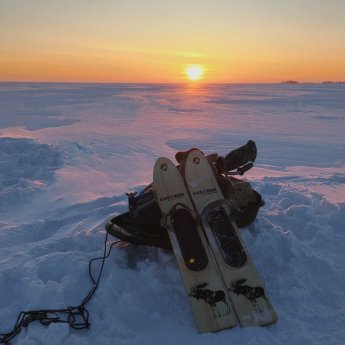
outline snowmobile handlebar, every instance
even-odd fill
[[[253,167],[253,162],[255,161],[257,154],[257,148],[255,142],[250,139],[246,144],[240,147],[233,150],[228,154],[224,157],[219,156],[216,161],[216,166],[219,172],[228,175],[242,175],[246,172]]]

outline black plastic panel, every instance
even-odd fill
[[[185,264],[188,269],[195,271],[199,271],[203,269],[207,266],[208,262],[208,258],[203,245],[200,237],[198,233],[196,223],[192,215],[189,210],[182,208],[176,210],[172,216],[172,223],[182,254]]]

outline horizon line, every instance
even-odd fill
[[[0,83],[7,84],[13,84],[17,83],[28,84],[113,84],[133,84],[142,85],[146,84],[161,85],[187,85],[191,86],[214,85],[227,85],[231,84],[235,85],[244,84],[281,84],[285,85],[312,84],[345,84],[345,81],[340,80],[338,81],[329,80],[315,81],[301,81],[289,80],[265,82],[116,82],[94,81],[28,81],[24,80],[22,81],[0,80]]]

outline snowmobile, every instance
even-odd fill
[[[238,227],[242,228],[251,224],[256,218],[259,208],[265,204],[260,194],[252,188],[249,182],[239,178],[235,175],[243,176],[245,172],[252,168],[257,155],[257,148],[254,141],[249,140],[246,144],[232,151],[224,157],[216,153],[206,156],[224,196],[233,206],[234,212],[232,215]],[[108,221],[105,227],[108,233],[122,240],[136,245],[155,246],[168,250],[172,250],[171,244],[167,232],[161,223],[162,214],[158,205],[155,200],[153,187],[151,183],[138,193],[135,192],[127,193],[128,199],[128,211],[114,217]],[[179,168],[183,167],[183,159],[190,150],[183,152],[177,152],[175,156]]]

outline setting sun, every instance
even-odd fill
[[[203,77],[204,73],[204,69],[202,66],[198,65],[190,65],[185,68],[185,73],[188,79],[192,81],[196,81],[201,79]]]
[[[0,2],[0,81],[73,82],[136,83],[182,83],[194,86],[205,83],[273,83],[291,80],[302,82],[345,81],[345,47],[344,42],[345,22],[343,15],[345,8],[345,0],[318,1],[318,6],[310,6],[311,0],[291,1],[187,1],[166,0],[162,1],[67,1],[46,1],[6,0]]]

